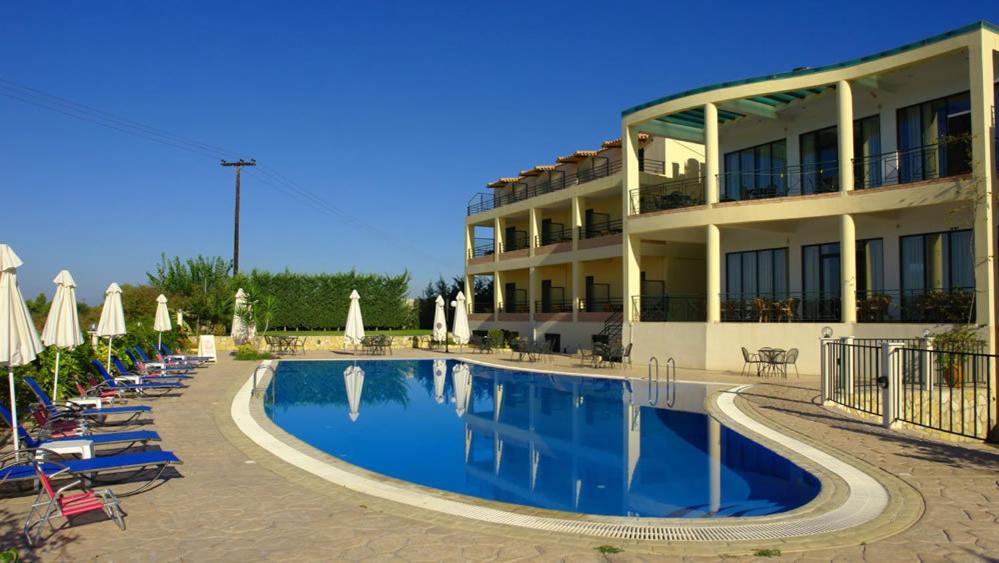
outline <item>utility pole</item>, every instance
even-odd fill
[[[234,226],[233,274],[233,276],[238,275],[239,255],[239,223],[240,201],[240,175],[242,166],[256,166],[255,158],[248,161],[241,160],[234,162],[221,161],[222,167],[235,167],[235,203]]]

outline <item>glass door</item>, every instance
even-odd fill
[[[830,192],[838,190],[838,173],[839,169],[838,154],[837,128],[835,126],[824,129],[800,135],[801,165],[801,194],[809,194]]]
[[[837,321],[841,319],[840,308],[841,286],[841,260],[839,243],[803,246],[802,251],[802,304],[803,320],[816,321],[830,320]]]

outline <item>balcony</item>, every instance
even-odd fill
[[[876,323],[892,322],[897,323],[975,323],[975,288],[951,288],[946,289],[884,290],[861,291],[857,293],[857,318],[859,322]]]
[[[967,174],[971,172],[970,138],[961,137],[950,139],[943,139],[938,143],[895,152],[874,155],[854,160],[855,189],[865,189],[904,184]]]
[[[622,166],[620,160],[606,160],[578,170],[574,173],[562,174],[557,178],[517,191],[486,193],[479,193],[472,197],[467,206],[467,216],[473,215],[574,186],[582,184],[618,173]],[[649,159],[644,159],[640,164],[640,170],[646,172],[654,174],[663,174],[665,169],[665,162]]]
[[[491,238],[475,238],[472,246],[466,259],[471,263],[478,263],[491,261],[495,251],[495,241]]]
[[[636,319],[640,322],[704,322],[706,318],[706,298],[702,295],[642,295],[632,297],[632,309]]]
[[[726,322],[841,322],[841,297],[827,292],[778,292],[767,294],[752,294],[738,293],[721,295],[721,321]]]
[[[630,190],[630,214],[636,214],[705,205],[704,193],[705,194],[703,177],[693,179],[678,179]]]
[[[717,175],[721,202],[727,202],[766,199],[835,192],[839,190],[839,176],[838,161],[834,160],[801,166],[724,173]]]
[[[501,255],[506,255],[518,251],[525,251],[529,250],[529,237],[526,231],[515,230],[500,243],[499,248]],[[522,253],[521,254],[526,255],[526,253]]]
[[[596,221],[589,225],[578,227],[578,235],[580,240],[584,240],[591,239],[619,234],[623,232],[623,223],[622,219],[617,219],[613,220]]]

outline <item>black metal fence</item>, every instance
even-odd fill
[[[573,303],[571,299],[555,299],[545,300],[535,300],[535,311],[539,313],[571,313],[573,310]]]
[[[473,246],[471,252],[471,257],[478,257],[492,255],[495,253],[495,242],[493,238],[484,238],[476,237],[473,242]]]
[[[623,311],[623,299],[618,297],[592,297],[583,301],[583,310],[587,312],[619,312]]]
[[[826,342],[825,358],[827,373],[831,377],[829,399],[844,406],[860,411],[876,415],[882,414],[882,399],[881,388],[878,383],[881,367],[882,345],[870,343],[856,343],[850,344],[844,341]]]
[[[949,139],[942,139],[937,143],[893,152],[874,155],[854,159],[855,188],[861,189],[908,183],[967,174],[971,172],[970,137],[963,136]]]
[[[705,192],[704,181],[702,177],[688,179],[676,179],[654,185],[644,186],[630,191],[630,214],[648,213],[656,211],[690,207],[705,204]]]
[[[706,318],[706,298],[702,295],[643,295],[632,297],[632,310],[637,320],[641,322],[704,322]]]
[[[882,290],[857,291],[857,318],[859,322],[969,323],[975,321],[975,289],[961,287],[942,289]]]
[[[773,292],[771,293],[726,293],[721,295],[721,320],[727,322],[839,322],[841,318],[841,300],[839,295],[831,295],[825,292]]]
[[[587,239],[594,238],[616,234],[623,232],[623,223],[622,219],[617,219],[611,220],[607,220],[595,221],[589,225],[578,227],[579,233],[578,235],[580,239]]]

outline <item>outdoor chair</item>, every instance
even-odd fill
[[[801,377],[797,369],[796,362],[800,351],[796,348],[792,348],[783,355],[783,358],[778,358],[780,367],[783,375],[786,379],[787,375],[788,366],[793,366],[795,371],[796,377]]]
[[[588,349],[580,348],[578,349],[580,364],[584,366],[593,362],[594,349]]]
[[[57,461],[49,459],[38,464],[51,480],[62,469],[68,469],[66,476],[80,477],[86,484],[119,482],[130,480],[149,471],[153,471],[152,475],[146,479],[142,479],[138,487],[125,493],[117,493],[121,496],[129,496],[148,489],[163,475],[167,468],[183,463],[173,452],[161,450],[149,450],[145,451],[96,457],[88,459],[63,458]],[[34,459],[40,456],[46,458],[59,457],[59,454],[43,449],[25,449],[9,453],[0,458],[0,482],[34,481],[37,477]]]
[[[189,374],[194,373],[194,367],[192,366],[177,364],[165,364],[157,362],[150,362],[143,360],[132,350],[126,349],[125,352],[128,357],[135,367],[137,372],[145,375],[162,374]]]
[[[193,376],[180,373],[146,372],[129,370],[116,355],[112,355],[111,358],[115,368],[119,373],[120,377],[133,379],[138,383],[150,381],[173,381],[187,379],[193,379]]]
[[[176,354],[165,344],[160,344],[160,353],[164,362],[169,360],[182,362],[204,364],[210,362],[213,358],[205,356],[189,356]]]
[[[740,375],[748,375],[751,368],[755,365],[756,371],[756,375],[760,375],[760,369],[763,363],[758,354],[751,353],[744,347],[741,348],[744,361],[744,364]]]
[[[591,355],[590,354],[591,363],[591,367],[598,368],[608,362],[610,354],[609,344],[597,342],[599,343],[594,343]]]
[[[632,365],[631,353],[633,344],[629,343],[625,348],[623,353],[621,357],[621,361],[622,367],[625,363],[630,366]]]
[[[176,360],[166,360],[160,352],[155,352],[155,362],[145,352],[141,346],[135,346],[133,349],[142,361],[148,365],[154,363],[161,365],[169,369],[179,369],[192,370],[203,366],[204,362],[187,362]]]
[[[110,375],[103,365],[100,360],[94,359],[91,363],[97,369],[99,374],[104,379],[103,386],[109,389],[121,391],[125,393],[131,393],[147,397],[157,396],[171,392],[185,387],[185,385],[175,382],[170,382],[166,381],[153,383],[123,383],[118,381]]]
[[[108,489],[90,490],[83,485],[82,479],[75,480],[57,490],[54,489],[50,479],[72,474],[67,467],[60,468],[48,475],[40,462],[34,462],[33,467],[42,486],[24,524],[23,531],[29,545],[35,545],[39,538],[42,527],[47,524],[54,533],[56,529],[50,520],[55,517],[63,517],[69,524],[71,517],[102,510],[120,529],[125,530],[124,516],[116,495]],[[81,492],[69,494],[69,490],[80,488]]]
[[[156,432],[146,431],[113,432],[100,434],[67,435],[55,437],[50,436],[35,438],[20,424],[12,424],[11,412],[5,407],[0,406],[0,415],[11,428],[16,430],[22,443],[28,448],[35,449],[39,448],[43,449],[47,446],[67,441],[84,439],[90,441],[95,445],[115,445],[121,448],[116,453],[122,452],[136,445],[144,446],[150,442],[160,441],[160,437]]]
[[[144,412],[150,412],[152,408],[146,405],[135,405],[98,408],[87,408],[71,403],[55,404],[33,377],[27,376],[23,379],[43,406],[55,417],[99,419],[112,415],[130,415],[129,421]]]

